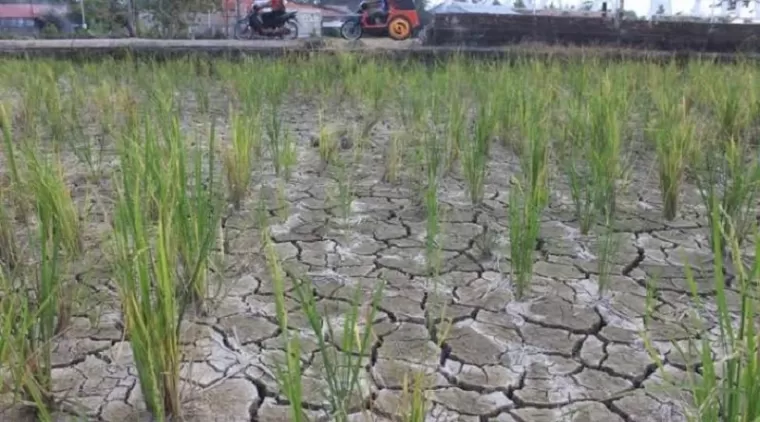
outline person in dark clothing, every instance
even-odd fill
[[[278,19],[286,13],[285,0],[270,0],[265,3],[256,6],[263,8],[270,7],[271,11],[262,14],[261,17],[264,30],[273,28]]]

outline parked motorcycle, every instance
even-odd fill
[[[296,12],[288,12],[265,25],[261,17],[261,8],[255,4],[249,11],[246,16],[238,21],[235,27],[235,38],[241,40],[246,40],[260,38],[274,38],[292,40],[298,37],[299,28],[296,19]],[[250,25],[252,17],[258,23],[254,28]]]

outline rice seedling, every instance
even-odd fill
[[[714,340],[706,334],[689,341],[688,352],[674,340],[674,349],[683,357],[690,356],[696,351],[699,364],[687,366],[686,388],[690,391],[693,403],[689,420],[714,422],[723,421],[748,421],[760,418],[760,409],[756,399],[760,391],[757,381],[760,376],[760,348],[756,325],[758,305],[755,282],[760,274],[760,236],[755,230],[755,259],[749,266],[742,265],[741,238],[730,221],[722,221],[717,214],[721,212],[717,204],[710,208],[711,249],[714,256],[713,278],[715,291],[714,306],[717,310],[718,338]],[[706,330],[706,322],[703,318],[708,305],[700,293],[693,271],[687,265],[686,275],[693,304],[693,320],[697,323],[696,330],[701,333]],[[727,293],[729,287],[726,283],[727,259],[737,262],[733,286],[739,294],[738,313],[731,311]],[[649,351],[662,372],[664,365],[646,332],[642,334]],[[668,380],[667,374],[663,372],[664,379]],[[650,296],[654,289],[650,286]]]
[[[290,205],[287,197],[285,188],[286,188],[285,182],[280,179],[275,182],[275,192],[274,190],[276,205],[276,212],[277,216],[281,222],[285,222],[289,215],[290,209]]]
[[[516,295],[518,299],[522,298],[531,280],[534,257],[539,231],[541,207],[539,197],[540,193],[533,190],[531,186],[525,186],[516,179],[510,189],[509,200],[509,222],[510,226],[509,233],[510,237],[511,274],[512,280],[516,288]]]
[[[53,340],[65,325],[69,316],[63,312],[68,306],[64,292],[69,288],[64,279],[66,259],[77,255],[81,249],[78,234],[78,220],[67,190],[54,163],[37,161],[29,165],[28,186],[32,189],[37,219],[37,262],[31,274],[18,267],[10,271],[0,270],[0,299],[3,303],[2,318],[4,340],[0,340],[0,348],[4,348],[1,363],[9,367],[15,393],[19,393],[24,403],[33,405],[39,418],[46,421],[51,420],[50,411],[54,406],[52,376]],[[14,280],[8,279],[9,274]]]
[[[209,90],[209,85],[207,80],[203,80],[199,81],[195,81],[191,84],[194,89],[194,96],[196,104],[197,110],[203,115],[209,114],[210,108],[211,96]]]
[[[440,222],[440,213],[438,196],[439,182],[443,168],[445,159],[441,144],[435,136],[427,135],[423,137],[427,181],[424,196],[424,203],[426,215],[426,229],[425,242],[426,258],[428,270],[431,275],[436,276],[440,270],[441,264],[441,246],[439,242],[439,236],[441,235]]]
[[[213,177],[204,182],[200,157],[196,156],[192,174],[187,174],[183,139],[177,130],[176,120],[160,123],[169,126],[160,128],[165,138],[166,148],[157,150],[155,154],[146,154],[156,142],[151,120],[144,121],[146,138],[127,138],[122,141],[120,153],[120,178],[117,188],[117,200],[114,212],[114,238],[115,272],[141,389],[148,409],[161,422],[168,416],[180,419],[182,414],[179,386],[179,328],[188,306],[202,294],[199,287],[204,283],[208,261],[219,222],[219,215]],[[144,205],[145,189],[151,189],[155,197],[155,228],[151,227],[153,211]],[[213,175],[213,155],[209,159],[209,174]],[[163,172],[152,172],[158,166]],[[187,187],[187,180],[192,180],[191,187]]]
[[[402,422],[424,422],[427,416],[428,404],[425,395],[425,390],[427,386],[425,384],[425,374],[422,372],[417,372],[411,375],[405,373],[402,386],[402,397],[406,398],[401,415]]]
[[[600,244],[598,261],[600,277],[600,283],[604,284],[609,270],[609,258],[615,251],[612,231],[609,226],[614,221],[617,184],[625,175],[622,156],[623,122],[626,116],[627,100],[624,90],[618,87],[614,75],[606,73],[597,77],[588,74],[584,67],[571,74],[573,89],[570,93],[566,109],[567,115],[561,130],[563,141],[560,146],[561,156],[561,166],[568,182],[575,215],[578,221],[581,234],[587,235],[595,224],[601,223],[604,231]],[[601,80],[597,91],[586,91],[591,78]]]
[[[45,422],[51,421],[52,403],[49,386],[45,385],[47,373],[36,366],[41,351],[32,349],[38,342],[32,343],[37,337],[41,310],[46,310],[49,305],[37,306],[32,303],[23,283],[14,282],[14,277],[5,274],[20,274],[0,271],[0,331],[0,362],[4,370],[3,377],[0,381],[0,393],[13,393],[16,404],[34,408],[38,420]]]
[[[390,140],[385,155],[385,165],[384,180],[390,183],[398,183],[400,175],[399,174],[401,165],[403,161],[402,152],[404,148],[404,138],[399,132],[393,132],[390,136]]]
[[[49,218],[48,227],[55,232],[55,237],[65,251],[72,257],[78,256],[82,251],[82,231],[78,212],[72,200],[70,192],[66,185],[62,171],[62,165],[54,161],[45,158],[40,151],[28,147],[24,154],[27,169],[26,182],[25,186],[33,196],[38,214],[44,212],[45,218]]]
[[[447,172],[453,170],[455,164],[462,154],[461,152],[467,125],[467,104],[463,97],[453,94],[446,102],[448,106],[446,112],[447,120],[445,133],[447,142],[446,149],[448,151],[447,164]]]
[[[760,161],[757,156],[746,143],[731,138],[726,141],[710,142],[703,143],[695,162],[695,178],[699,191],[708,214],[708,222],[712,224],[711,218],[717,218],[724,229],[715,233],[721,234],[727,231],[727,225],[731,224],[738,242],[742,243],[754,223],[754,205],[758,197],[760,186]],[[716,207],[720,211],[713,214],[712,207]]]
[[[276,175],[282,177],[286,180],[290,179],[292,168],[296,163],[297,157],[293,136],[283,128],[279,117],[273,111],[266,124],[266,129],[269,142],[270,151]]]
[[[280,263],[279,257],[266,226],[262,235],[265,255],[273,285],[276,314],[277,319],[285,344],[286,359],[284,368],[279,364],[276,369],[278,382],[281,389],[290,403],[291,417],[293,421],[299,422],[305,420],[302,399],[302,377],[303,369],[301,365],[301,350],[298,336],[291,336],[288,324],[288,313],[285,307],[285,272]]]
[[[30,210],[31,201],[29,200],[28,195],[24,187],[20,172],[19,165],[17,161],[17,153],[13,136],[13,132],[10,119],[4,103],[0,103],[0,131],[2,131],[4,157],[7,162],[10,174],[11,189],[13,193],[11,196],[12,204],[15,209],[15,216],[17,220],[24,222]]]
[[[345,161],[347,160],[340,160],[336,163],[335,170],[335,175],[334,179],[336,184],[338,212],[342,226],[348,226],[352,211],[352,206],[354,199],[354,191],[352,170],[350,164]]]
[[[324,167],[325,168],[336,159],[339,149],[339,137],[342,136],[342,131],[337,131],[325,124],[324,112],[321,109],[318,113],[318,131],[317,138],[319,154]]]
[[[514,179],[510,190],[508,207],[512,280],[516,287],[516,294],[518,298],[522,297],[532,277],[532,271],[540,226],[540,216],[548,201],[548,163],[550,152],[548,133],[545,122],[547,105],[546,98],[538,98],[528,99],[524,94],[521,98],[520,121],[520,134],[526,137],[520,149],[524,155],[520,156],[522,173],[520,177]]]
[[[229,199],[235,209],[240,210],[242,202],[247,195],[250,188],[256,157],[256,150],[261,141],[259,119],[255,116],[245,115],[238,113],[234,114],[231,112],[232,116],[231,123],[231,146],[224,152],[224,165]]]
[[[281,62],[270,66],[263,72],[262,94],[267,107],[268,118],[263,121],[269,144],[269,148],[276,175],[289,180],[292,166],[296,164],[296,153],[294,141],[291,133],[283,126],[281,115],[284,100],[288,87],[288,78],[287,71]]]
[[[473,138],[471,142],[467,142],[462,145],[461,154],[462,170],[467,182],[471,202],[475,205],[480,204],[483,200],[484,194],[486,173],[489,156],[490,145],[496,125],[496,114],[489,98],[480,98],[478,108],[474,122]]]
[[[10,216],[6,207],[6,197],[5,190],[0,187],[0,272],[4,271],[12,271],[18,266],[21,258],[13,223],[12,217]]]
[[[299,278],[295,280],[295,296],[316,338],[321,357],[322,375],[327,386],[326,397],[331,420],[347,421],[349,414],[361,406],[366,394],[361,377],[366,360],[370,354],[370,349],[374,340],[374,335],[372,327],[384,287],[383,283],[379,284],[368,300],[362,301],[363,296],[368,293],[359,288],[355,289],[351,302],[351,308],[341,317],[342,330],[338,331],[339,327],[334,327],[330,319],[322,317],[311,282]]]
[[[650,135],[655,147],[658,163],[660,189],[663,203],[663,216],[671,222],[677,215],[679,197],[681,193],[681,187],[688,164],[694,151],[696,130],[686,97],[682,93],[670,91],[666,89],[652,90],[655,97],[656,111],[650,124]]]
[[[718,136],[722,139],[732,139],[739,140],[744,138],[751,119],[749,113],[751,108],[746,102],[747,98],[746,93],[746,86],[743,78],[738,75],[731,75],[735,72],[729,72],[728,76],[722,73],[720,78],[711,79],[707,84],[711,101],[716,114],[717,122]]]
[[[381,119],[383,114],[385,101],[388,91],[388,83],[390,78],[388,66],[380,65],[373,60],[368,63],[364,63],[356,75],[355,89],[359,92],[355,93],[364,101],[368,114],[365,118],[357,140],[358,142],[357,149],[362,150],[368,136],[372,130]]]

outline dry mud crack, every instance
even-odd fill
[[[495,146],[483,206],[470,206],[462,181],[447,178],[442,187],[443,224],[441,276],[429,277],[424,258],[425,221],[412,189],[383,182],[381,146],[371,146],[357,169],[350,222],[342,223],[328,193],[334,181],[322,175],[318,154],[309,141],[314,122],[289,116],[298,138],[299,169],[285,188],[288,216],[272,228],[272,235],[285,268],[312,281],[321,315],[339,327],[357,288],[366,300],[380,283],[386,283],[373,326],[375,337],[371,352],[363,357],[362,388],[369,398],[355,397],[353,420],[393,420],[400,406],[405,374],[422,370],[427,381],[431,417],[440,421],[504,422],[569,421],[683,422],[687,393],[666,383],[643,341],[648,281],[657,279],[652,318],[645,327],[670,379],[685,379],[685,369],[697,361],[678,353],[672,341],[686,342],[698,329],[690,320],[689,286],[685,280],[685,265],[694,265],[701,296],[713,296],[706,239],[697,199],[687,194],[681,218],[669,224],[661,221],[655,181],[644,181],[619,199],[622,215],[615,228],[621,246],[612,258],[612,274],[607,293],[599,298],[595,241],[579,235],[566,199],[555,194],[543,219],[532,284],[525,298],[517,301],[509,278],[510,264],[504,239],[508,188],[510,153]],[[288,405],[275,378],[275,367],[286,357],[275,314],[272,286],[261,251],[254,202],[225,220],[226,269],[221,291],[207,316],[191,316],[183,325],[183,394],[189,419],[200,421],[289,421]],[[54,350],[54,390],[81,405],[89,419],[112,422],[151,419],[145,412],[129,345],[125,340],[116,306],[95,316],[77,315]],[[326,419],[324,370],[317,341],[288,284],[289,329],[301,339],[305,407],[310,417]],[[101,303],[115,302],[113,286],[97,281],[97,264],[82,273]],[[481,236],[487,230],[497,233],[499,241],[494,250],[484,251]],[[387,128],[379,127],[374,136],[387,140]],[[252,194],[253,199],[267,196],[264,188]],[[278,206],[271,200],[270,214],[276,216]],[[268,178],[259,175],[258,186],[266,186]]]

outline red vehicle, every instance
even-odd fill
[[[354,15],[348,17],[342,25],[340,31],[342,37],[348,40],[358,40],[365,33],[376,36],[388,36],[395,40],[406,40],[420,30],[421,24],[414,0],[386,0],[387,10],[372,10],[366,1],[361,3],[359,11]]]
[[[75,26],[69,18],[71,11],[68,0],[0,0],[0,32],[22,35],[37,35],[42,30],[53,29],[60,33],[65,34],[73,32]]]

